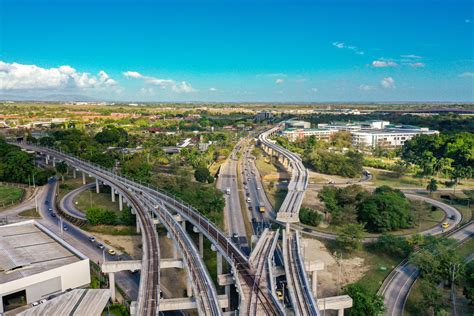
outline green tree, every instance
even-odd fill
[[[350,316],[375,316],[383,314],[384,308],[383,297],[379,295],[370,293],[367,288],[358,283],[353,283],[346,286],[343,293],[349,295],[353,301],[353,305],[350,311]]]
[[[113,211],[105,210],[101,208],[95,207],[91,207],[86,210],[86,218],[88,223],[92,225],[115,225],[117,221],[117,219],[116,215]]]
[[[364,234],[364,224],[347,224],[340,227],[338,231],[338,235],[336,240],[341,247],[347,251],[350,252],[350,251],[360,249],[362,245],[362,241]]]
[[[67,173],[68,169],[67,165],[64,161],[60,161],[62,162],[57,163],[55,168],[58,174],[59,173],[61,176],[62,182],[64,182],[64,175]]]
[[[383,186],[376,189],[375,192],[361,203],[359,204],[358,211],[358,217],[359,221],[365,223],[368,230],[374,232],[382,232],[391,231],[404,228],[408,228],[413,225],[414,219],[411,208],[411,204],[400,190],[394,189],[387,186]]]
[[[426,188],[429,192],[430,195],[432,195],[432,193],[438,190],[437,180],[433,178],[431,178]]]
[[[471,304],[474,304],[474,261],[470,261],[467,265],[466,267],[464,284],[463,293],[468,300],[469,300]]]
[[[315,210],[308,208],[301,208],[299,214],[299,218],[301,222],[301,223],[312,226],[316,227],[320,224],[324,216]]]
[[[407,257],[413,250],[415,248],[404,237],[396,236],[388,234],[384,234],[379,237],[374,245],[374,248],[393,257],[398,259]]]
[[[198,167],[195,171],[194,176],[197,181],[203,183],[207,182],[210,175],[208,168],[204,167],[200,166],[202,167]]]

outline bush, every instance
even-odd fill
[[[312,226],[318,226],[321,222],[323,218],[323,215],[312,209],[308,208],[301,208],[299,214],[299,218],[301,222],[301,223]]]
[[[383,297],[379,295],[370,293],[367,288],[358,283],[353,283],[346,286],[343,293],[349,295],[353,300],[353,305],[350,311],[350,316],[357,316],[380,315],[384,310],[384,306]]]
[[[388,234],[384,234],[378,238],[376,243],[373,245],[375,249],[387,254],[395,258],[402,258],[406,257],[413,251],[413,247],[405,238]]]
[[[112,211],[106,210],[96,207],[91,207],[86,210],[86,218],[89,224],[94,225],[115,225],[117,222],[117,218],[116,214]]]

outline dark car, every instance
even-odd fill
[[[45,200],[45,205],[48,205],[49,203],[49,201],[47,200]]]
[[[57,216],[56,213],[52,212],[51,215],[52,217],[56,217]]]
[[[105,247],[102,243],[98,243],[97,246],[99,249],[104,249]]]
[[[68,230],[68,226],[65,224],[63,224],[63,230],[66,231]]]

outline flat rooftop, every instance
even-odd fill
[[[80,316],[97,316],[101,315],[110,297],[110,291],[107,289],[77,289],[61,295],[44,303],[32,308],[18,314],[18,316],[44,316],[42,315],[55,316],[71,315]]]
[[[13,281],[82,260],[51,237],[45,232],[36,226],[34,221],[28,221],[12,225],[0,226],[0,284]]]

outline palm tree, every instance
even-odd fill
[[[436,179],[432,178],[431,178],[426,188],[429,192],[431,196],[433,194],[431,193],[437,191],[438,187],[438,185],[436,184],[438,184]]]

